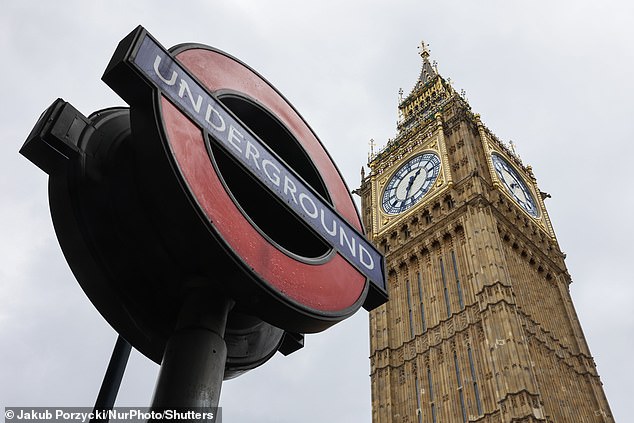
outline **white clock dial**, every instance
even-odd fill
[[[413,157],[400,167],[392,176],[388,182],[382,196],[382,207],[387,213],[394,214],[403,212],[411,207],[424,197],[433,185],[438,176],[440,168],[440,158],[434,153],[426,153]]]
[[[537,218],[539,215],[536,202],[531,192],[526,184],[515,169],[502,157],[494,152],[492,155],[492,160],[496,174],[504,187],[514,200],[530,215]]]

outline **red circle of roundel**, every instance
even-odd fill
[[[208,155],[202,130],[163,97],[161,101],[162,113],[165,130],[172,153],[189,188],[215,229],[244,263],[280,294],[293,302],[323,313],[335,313],[349,308],[357,303],[365,288],[366,278],[339,254],[331,254],[325,262],[314,264],[296,260],[280,250],[256,230],[234,203],[226,191]],[[220,52],[203,48],[191,48],[178,53],[176,57],[195,77],[213,93],[220,90],[229,90],[243,94],[258,101],[260,105],[267,109],[292,133],[312,161],[320,175],[336,210],[357,229],[361,232],[361,226],[357,212],[343,180],[331,159],[312,131],[289,103],[267,82],[247,66]]]

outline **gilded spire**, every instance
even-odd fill
[[[418,52],[422,59],[422,67],[418,78],[411,92],[406,97],[402,97],[399,91],[399,102],[398,111],[399,119],[397,125],[399,131],[407,130],[417,123],[432,117],[455,92],[451,86],[449,80],[444,80],[437,71],[436,64],[430,61],[430,52],[428,44],[422,41],[418,48]]]
[[[429,49],[429,45],[422,41],[419,47],[419,53],[423,61],[420,75],[419,80],[423,85],[430,81],[437,73],[432,65],[429,60],[430,53]]]

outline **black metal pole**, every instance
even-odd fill
[[[224,337],[228,314],[234,304],[232,300],[216,295],[194,290],[183,305],[177,327],[167,343],[152,402],[152,411],[161,411],[174,408],[180,411],[203,411],[218,407],[227,354]],[[205,421],[210,419],[204,418],[195,418],[188,421]]]
[[[101,387],[97,397],[93,411],[102,410],[112,410],[119,390],[120,386],[127,364],[131,350],[131,345],[120,335],[118,335],[108,367],[107,367]],[[103,418],[97,418],[91,419],[91,422],[107,422],[110,420],[107,417]]]

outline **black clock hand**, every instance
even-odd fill
[[[408,183],[405,195],[405,198],[408,198],[409,196],[409,192],[413,184],[414,178],[415,180],[416,175],[412,175],[409,180]]]
[[[409,196],[409,192],[412,186],[414,181],[416,178],[420,173],[422,169],[423,168],[419,168],[415,174],[411,176],[410,177],[406,191],[405,198],[408,198]]]

